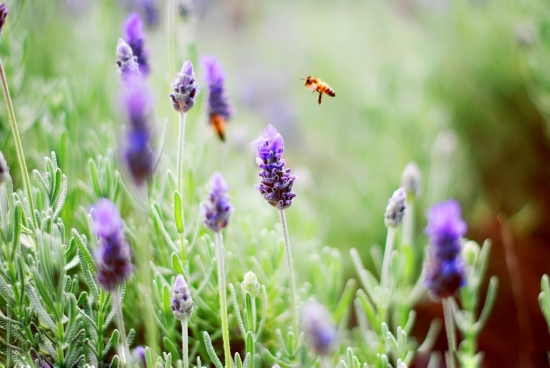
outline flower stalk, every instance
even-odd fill
[[[0,59],[0,75],[10,123],[14,137],[17,155],[20,167],[23,183],[25,193],[28,200],[31,220],[35,229],[39,228],[35,214],[35,209],[31,186],[22,144],[16,120],[12,100],[10,94],[7,80],[2,60]]]
[[[120,299],[120,290],[115,290],[112,294],[112,298],[114,299],[115,317],[120,335],[119,344],[118,348],[122,367],[126,366],[130,366],[131,355],[129,351],[125,329],[122,310],[122,302]]]
[[[289,271],[290,296],[291,300],[291,306],[292,324],[294,332],[297,334],[299,333],[298,323],[297,304],[297,293],[295,277],[293,262],[289,238],[288,231],[285,214],[284,210],[279,210],[280,219],[282,227],[284,239],[285,246],[285,250]]]
[[[223,242],[221,231],[217,231],[215,234],[217,254],[218,264],[218,279],[220,303],[220,310],[222,326],[222,333],[224,349],[225,364],[226,368],[231,368],[231,356],[229,338],[227,307],[224,263]]]
[[[448,351],[446,355],[447,366],[451,368],[455,368],[456,342],[456,336],[452,308],[448,298],[444,298],[442,301],[444,312],[445,325],[448,343]]]

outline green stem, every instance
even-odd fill
[[[30,181],[27,168],[20,136],[16,120],[12,102],[2,60],[0,58],[0,77],[2,81],[2,85],[11,126],[14,137],[16,147],[16,151],[20,167],[25,193],[29,203],[30,215],[35,229],[38,229],[38,224],[34,212],[34,201],[32,195]]]
[[[181,323],[182,325],[182,347],[183,363],[183,367],[185,368],[189,368],[189,363],[188,342],[188,319],[184,318]]]
[[[386,242],[382,267],[380,279],[381,291],[379,301],[378,310],[380,321],[385,321],[387,312],[389,308],[390,280],[391,276],[390,272],[391,260],[391,255],[393,251],[394,240],[396,231],[394,227],[388,227]]]
[[[118,329],[120,334],[119,343],[119,347],[118,347],[120,359],[121,367],[123,367],[127,365],[130,366],[130,361],[131,357],[127,343],[125,328],[122,311],[122,304],[119,297],[119,290],[115,290],[112,294],[113,301],[114,305],[117,324]]]
[[[443,305],[444,313],[445,324],[448,342],[449,349],[448,356],[448,362],[449,368],[455,368],[455,363],[456,343],[454,322],[452,314],[452,309],[449,300],[445,297],[442,301]]]
[[[184,154],[185,142],[186,120],[186,112],[179,112],[179,131],[178,146],[177,169],[177,188],[183,203],[184,193],[183,194],[184,187],[184,172],[183,168]],[[187,252],[185,241],[184,231],[180,234],[181,252],[181,257],[186,271],[188,271]],[[183,229],[185,229],[185,225],[183,213],[182,213],[182,217]],[[183,212],[183,204],[182,206],[182,212]]]
[[[231,368],[231,356],[229,340],[228,320],[226,294],[225,275],[224,262],[223,243],[221,231],[215,232],[217,250],[218,266],[218,284],[220,296],[220,308],[222,327],[222,332],[224,348],[225,364],[225,368]]]
[[[402,235],[403,238],[402,243],[408,245],[413,245],[414,233],[414,206],[415,202],[413,198],[412,200],[406,200],[406,205],[405,203],[406,208],[403,220]]]
[[[297,294],[295,276],[293,265],[293,261],[292,256],[289,238],[287,225],[284,210],[279,210],[279,213],[283,231],[285,246],[285,252],[287,256],[288,265],[289,271],[289,276],[291,304],[292,324],[294,331],[297,337],[299,334],[298,322],[297,307]]]

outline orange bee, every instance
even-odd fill
[[[335,93],[333,89],[319,78],[312,76],[307,76],[306,78],[301,80],[305,80],[305,87],[308,89],[313,91],[313,93],[317,92],[319,93],[318,104],[321,105],[323,92],[324,93],[334,98]]]

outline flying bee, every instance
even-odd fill
[[[301,80],[305,80],[305,87],[308,89],[313,91],[313,93],[317,92],[319,93],[318,104],[321,105],[323,93],[327,94],[329,96],[334,97],[335,93],[333,89],[319,78],[312,76],[307,76],[306,78]]]

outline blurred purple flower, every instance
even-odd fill
[[[176,111],[184,113],[188,112],[194,105],[196,101],[195,99],[199,91],[198,85],[197,85],[193,68],[192,62],[188,60],[183,63],[181,71],[176,76],[172,83],[172,86],[174,93],[170,94],[173,106]]]
[[[429,257],[426,267],[427,272],[425,284],[429,290],[431,295],[436,298],[445,298],[454,295],[458,288],[464,284],[465,272],[463,261],[460,256],[461,246],[461,238],[465,234],[467,227],[461,216],[459,204],[454,200],[450,200],[435,205],[428,211],[428,224],[425,231],[430,240]]]
[[[141,18],[137,13],[132,13],[127,19],[124,27],[125,39],[128,45],[130,46],[138,64],[140,72],[145,76],[149,74],[150,68],[148,61],[148,53],[145,48],[145,35],[143,29],[143,24]]]
[[[228,120],[230,120],[232,115],[232,110],[224,86],[225,74],[221,65],[215,56],[203,56],[201,59],[202,66],[205,72],[205,78],[209,88],[208,107],[208,111],[210,119],[210,123],[216,131],[221,140],[225,141],[225,126]]]
[[[296,194],[292,192],[292,187],[296,177],[290,174],[291,169],[284,169],[286,162],[281,158],[284,151],[284,142],[282,137],[271,124],[265,130],[265,134],[251,143],[257,147],[257,155],[256,162],[262,170],[258,175],[262,178],[258,188],[261,194],[271,205],[283,210],[291,206],[292,201]]]
[[[139,68],[137,61],[137,59],[133,54],[132,48],[122,39],[120,37],[117,44],[117,65],[120,73],[125,81],[129,78],[134,77],[141,74]]]
[[[145,348],[143,346],[139,345],[132,352],[132,358],[135,364],[136,362],[140,367],[145,366],[146,362]]]
[[[131,262],[131,251],[129,246],[125,239],[123,231],[123,223],[118,210],[114,204],[108,199],[102,198],[94,205],[92,214],[94,222],[94,230],[98,238],[98,247],[95,252],[95,257],[97,268],[97,279],[101,287],[107,291],[112,292],[129,278],[133,270]]]
[[[144,80],[140,77],[132,77],[127,80],[124,101],[129,123],[126,140],[126,145],[124,153],[124,157],[130,173],[136,184],[140,185],[153,174],[154,159],[152,151],[149,145],[151,134],[150,128],[148,122],[148,117],[152,102],[152,98]]]
[[[210,180],[211,191],[210,192],[208,201],[202,204],[202,211],[205,218],[204,222],[205,226],[217,233],[227,226],[231,215],[234,209],[228,198],[227,193],[229,188],[220,173],[214,173]]]
[[[9,14],[9,10],[7,8],[5,3],[1,3],[3,4],[0,4],[0,34],[1,34],[5,23],[8,15]]]
[[[314,300],[308,300],[304,306],[303,313],[303,328],[306,339],[309,344],[316,353],[321,356],[328,355],[337,337],[337,331],[329,313],[325,306]]]
[[[193,312],[193,301],[189,291],[189,288],[184,278],[181,274],[178,274],[173,285],[172,300],[171,307],[173,314],[176,319],[181,320],[189,319]]]

